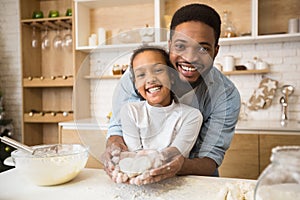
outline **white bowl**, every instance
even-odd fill
[[[44,186],[56,185],[68,182],[77,176],[81,170],[85,167],[88,157],[88,148],[82,145],[78,144],[59,144],[57,153],[53,153],[47,154],[40,156],[35,156],[21,150],[16,150],[11,153],[12,158],[15,166],[18,171],[23,175],[27,177],[30,181],[37,185]],[[39,145],[31,147],[33,148],[50,146],[48,145]]]

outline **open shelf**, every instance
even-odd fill
[[[56,113],[56,115],[54,115],[50,113],[46,113],[42,116],[39,114],[35,114],[31,115],[30,113],[25,113],[24,116],[24,122],[27,123],[58,123],[60,122],[73,120],[73,114],[69,114],[66,116],[63,115],[63,113]]]
[[[121,75],[106,75],[102,76],[84,76],[85,79],[119,79],[123,76]]]
[[[228,75],[240,75],[255,74],[265,74],[270,72],[270,70],[268,69],[265,69],[261,70],[238,70],[226,72],[222,71],[223,74]]]
[[[31,77],[27,78],[23,78],[23,86],[26,87],[72,87],[74,82],[74,81],[73,77],[69,77],[66,79],[62,77],[60,77],[53,79],[53,77]]]
[[[72,110],[72,104],[73,88],[75,80],[76,70],[75,55],[76,53],[73,47],[64,45],[65,40],[69,34],[73,35],[74,27],[72,16],[65,16],[66,11],[73,8],[73,0],[19,0],[20,18],[20,39],[22,73],[21,77],[22,83],[22,143],[29,145],[58,143],[58,123],[62,121],[68,121],[73,119],[73,111],[67,114],[59,111],[68,111]],[[34,11],[40,11],[44,14],[45,18],[34,19],[32,18]],[[60,12],[60,17],[48,17],[48,13],[53,10]],[[33,110],[37,110],[58,111],[54,113],[49,112],[29,113]],[[49,39],[49,45],[45,49],[43,44],[45,38]],[[62,42],[58,43],[63,45],[53,45],[60,35]]]

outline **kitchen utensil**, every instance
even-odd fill
[[[290,20],[289,18],[288,25],[288,33],[295,33],[299,32],[299,19],[297,18],[291,18]]]
[[[280,101],[280,104],[284,105],[288,104],[286,102],[286,100],[283,96],[281,97],[279,103]]]
[[[87,162],[89,154],[88,152],[88,148],[80,144],[57,144],[57,152],[54,154],[48,154],[42,157],[36,156],[24,151],[20,150],[16,150],[11,153],[11,156],[14,164],[20,175],[23,176],[33,183],[37,185],[43,186],[47,186],[61,184],[69,181],[76,177],[85,166]],[[34,150],[41,149],[49,149],[54,145],[38,145],[30,147]]]
[[[233,71],[234,69],[235,61],[233,56],[227,55],[229,56],[225,56],[224,59],[223,71]]]
[[[248,61],[248,63],[247,61],[245,65],[247,69],[248,70],[253,70],[254,68],[254,63],[250,61]]]
[[[291,85],[283,85],[281,89],[282,94],[287,95],[289,96],[293,94],[294,90],[294,87]]]
[[[50,145],[43,147],[42,146],[38,148],[34,148],[34,149],[31,147],[21,143],[8,137],[4,136],[2,137],[0,137],[1,141],[6,144],[18,149],[20,149],[29,153],[32,155],[39,156],[46,156],[56,154],[58,151],[58,145]]]
[[[282,96],[280,99],[279,103],[280,103],[282,107],[281,118],[281,122],[283,122],[288,119],[287,114],[287,106],[288,106],[286,98]]]
[[[106,43],[106,30],[103,28],[98,28],[98,45],[105,45]]]
[[[268,68],[268,63],[260,59],[257,59],[255,67],[256,70],[263,70]]]
[[[290,85],[283,85],[281,89],[282,94],[285,95],[285,100],[287,104],[288,102],[288,96],[292,95],[294,91],[294,87]]]
[[[25,151],[31,153],[29,154],[33,154],[33,150],[32,148],[28,146],[18,142],[8,137],[4,136],[2,137],[0,137],[1,141],[6,144],[15,148],[24,150]]]

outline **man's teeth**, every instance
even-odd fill
[[[192,72],[198,70],[195,68],[188,67],[186,66],[180,65],[183,70],[187,71],[191,71]]]
[[[154,88],[150,88],[149,87],[148,92],[152,93],[160,90],[161,87],[152,87]]]

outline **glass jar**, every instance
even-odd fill
[[[122,67],[118,64],[114,64],[113,66],[112,73],[113,71],[113,75],[121,75],[122,73]]]
[[[255,190],[255,200],[300,200],[300,146],[284,146],[282,147],[276,147],[272,149],[271,164],[263,171],[258,180]]]
[[[223,21],[221,29],[222,27],[222,34],[221,36],[226,38],[235,37],[237,36],[235,28],[233,24],[229,19],[229,11],[225,10],[224,12],[223,10],[223,15],[222,19]]]

